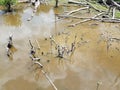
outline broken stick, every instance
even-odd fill
[[[41,68],[40,67],[42,74],[43,72],[43,76],[44,74],[46,78],[53,87],[55,90],[58,90],[54,83],[52,81],[46,73],[42,68],[43,68],[43,65],[39,62],[35,61],[37,62],[34,62],[34,64],[38,64]]]
[[[54,83],[52,81],[49,77],[44,70],[41,70],[42,72],[45,76],[47,80],[48,80],[55,90],[58,90]]]

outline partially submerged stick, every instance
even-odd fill
[[[33,46],[31,42],[31,40],[29,40],[29,45],[30,43],[31,48],[33,48]]]
[[[44,74],[46,78],[53,87],[55,90],[58,90],[54,83],[52,81],[49,77],[44,70],[41,70],[43,74]]]
[[[34,64],[38,64],[42,69],[43,67],[43,66],[40,62],[36,61],[35,60]]]
[[[81,8],[71,11],[68,13],[66,14],[68,15],[72,14],[78,11],[88,9],[90,7],[85,7]]]
[[[39,49],[40,49],[40,46],[37,40],[35,40],[37,44]]]
[[[103,83],[101,82],[97,82],[97,85],[96,90],[99,90],[99,86]]]
[[[52,81],[46,73],[42,68],[43,68],[43,66],[40,62],[37,61],[33,63],[36,64],[40,66],[41,68],[40,67],[42,74],[43,72],[43,76],[44,74],[46,78],[53,87],[55,90],[58,90],[54,83]]]
[[[55,40],[51,35],[50,38],[53,43],[54,42],[55,45],[58,45]]]

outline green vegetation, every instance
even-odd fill
[[[115,16],[116,18],[120,18],[120,12],[118,11],[116,11]]]
[[[5,6],[7,12],[11,12],[12,10],[12,5],[16,4],[17,2],[17,0],[0,0],[0,5]]]

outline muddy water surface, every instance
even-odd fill
[[[62,13],[67,10],[71,10],[75,8],[65,7],[59,7],[58,9],[54,9],[50,6],[43,5],[39,7],[37,11],[31,20],[32,21],[28,21],[32,14],[33,10],[31,7],[26,7],[26,5],[23,5],[22,8],[17,10],[17,11],[10,14],[6,14],[2,11],[0,11],[0,89],[3,90],[54,90],[50,83],[47,80],[40,70],[35,70],[31,60],[29,57],[30,46],[28,40],[31,40],[37,51],[37,56],[41,58],[41,62],[44,66],[44,69],[48,75],[54,83],[59,90],[120,90],[120,41],[114,39],[108,40],[110,38],[120,38],[120,24],[115,24],[103,23],[92,21],[81,24],[74,27],[69,27],[67,26],[73,23],[79,21],[75,19],[63,19],[59,20],[54,14]],[[56,57],[58,52],[55,49],[55,45],[51,46],[49,36],[53,36],[57,44],[71,48],[71,43],[75,41],[75,36],[77,36],[76,41],[76,48],[73,54],[69,56],[65,56],[65,58],[60,59]],[[8,40],[9,34],[13,34],[14,52],[12,58],[8,58],[6,54],[6,47]],[[92,14],[81,12],[79,16],[92,16]],[[40,45],[40,50],[37,50],[38,44]],[[44,52],[44,55],[41,55],[41,52]],[[39,42],[37,44],[36,39]],[[108,49],[109,43],[110,45]],[[57,22],[54,21],[57,20]],[[47,40],[44,39],[47,38]]]

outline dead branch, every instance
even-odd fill
[[[43,66],[40,62],[37,61],[33,63],[36,64],[40,66],[41,71],[43,74],[43,76],[44,74],[46,78],[53,87],[55,90],[58,90],[54,83],[52,81],[47,74],[42,68],[43,68]]]
[[[114,23],[120,23],[120,21],[119,20],[111,19],[102,19],[99,21],[103,22]]]
[[[39,51],[40,50],[40,46],[38,42],[38,40],[35,40],[38,46]]]
[[[65,16],[67,15],[57,15],[58,17],[63,18],[67,18],[80,19],[93,19],[90,17],[80,17],[71,15]]]
[[[112,19],[116,18],[115,17],[115,13],[116,7],[114,7],[113,10],[112,15]]]
[[[83,23],[91,20],[94,19],[99,16],[105,13],[106,12],[101,12],[103,13],[100,13],[96,15],[89,19],[86,19],[82,21],[78,22],[74,24],[68,25],[71,27],[72,26],[73,27],[81,23]]]
[[[43,66],[40,62],[36,61],[33,63],[36,64],[40,66],[42,69],[43,67]]]
[[[52,81],[49,77],[44,70],[41,70],[42,72],[45,76],[47,80],[48,80],[55,90],[58,90],[54,83]]]
[[[107,7],[108,8],[110,6],[107,5],[105,0],[102,0],[102,1],[106,8]]]
[[[110,38],[110,39],[118,41],[120,41],[120,38]]]
[[[33,48],[33,46],[31,42],[31,40],[29,40],[29,45],[30,43],[31,48]]]
[[[95,7],[89,2],[87,2],[88,5],[95,10],[99,12],[105,12],[102,10],[100,10]]]
[[[91,20],[93,19],[85,19],[85,20],[78,22],[74,24],[68,25],[71,27],[73,27],[81,23],[83,23]]]
[[[68,3],[76,4],[81,5],[88,6],[99,12],[103,12],[102,11],[94,7],[91,3],[87,1],[83,3],[84,2],[73,1],[75,0],[69,0]]]
[[[84,2],[80,2],[72,0],[68,0],[68,3],[76,4],[81,5],[86,5],[88,4]]]
[[[86,7],[81,8],[71,11],[65,15],[69,15],[79,11],[82,10],[88,9],[89,7],[88,6]]]
[[[114,0],[110,0],[114,6],[115,6],[119,8],[120,8],[120,5],[116,2]]]
[[[35,57],[32,55],[30,55],[30,57],[32,60],[33,61],[40,61],[40,58]]]

